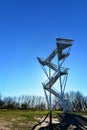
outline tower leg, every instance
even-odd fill
[[[53,129],[52,126],[52,111],[50,111],[49,121],[49,125],[51,130]]]
[[[63,113],[67,112],[66,111],[65,105],[64,96],[62,94],[62,105]]]
[[[52,112],[50,110],[50,124],[52,124]]]

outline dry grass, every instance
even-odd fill
[[[47,112],[48,111],[35,111],[29,110],[25,111],[21,110],[12,110],[0,109],[0,130],[31,130],[32,126],[33,126],[37,123],[37,119],[34,118],[37,117],[37,118],[40,117],[44,116]]]

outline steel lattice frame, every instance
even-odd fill
[[[56,106],[60,101],[62,108],[63,112],[66,112],[66,108],[65,104],[66,106],[65,102],[64,93],[66,85],[66,83],[68,75],[68,71],[69,69],[65,67],[63,67],[63,64],[66,59],[70,54],[70,52],[69,54],[72,44],[73,40],[70,39],[56,38],[56,49],[44,60],[38,57],[39,58],[37,58],[43,69],[47,77],[47,80],[43,83],[42,83],[46,98],[49,110],[50,110],[50,122],[52,122],[51,113]],[[57,80],[59,80],[59,84],[58,91],[60,88],[60,92],[59,93],[53,89],[53,85],[55,84]],[[52,106],[52,100],[51,95],[53,95],[58,98],[58,100],[54,106]],[[56,55],[57,57],[57,63],[56,65],[52,62]],[[48,73],[45,68],[46,65],[49,69]],[[52,75],[51,71],[55,71],[54,72]],[[49,95],[47,95],[47,92],[49,92]]]

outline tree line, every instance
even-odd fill
[[[26,109],[26,110],[30,108],[31,109],[46,109],[46,104],[44,98],[40,96],[35,96],[21,95],[23,96],[15,97],[17,96],[12,97],[8,96],[9,97],[4,97],[3,100],[1,95],[0,98],[0,108],[1,108],[4,109],[2,108],[7,109]]]
[[[35,96],[23,95],[18,97],[14,96],[16,97],[10,97],[10,96],[2,98],[1,94],[0,96],[0,109],[27,109],[25,110],[30,109],[38,109],[43,110],[47,109],[47,106],[45,98],[40,96]],[[68,103],[71,105],[72,109],[72,111],[78,111],[87,112],[87,96],[84,96],[81,92],[77,91],[79,92],[72,92],[74,91],[65,93],[64,97],[65,97],[66,101],[67,101],[68,98],[69,102],[67,102],[66,103],[67,109],[67,111],[69,106]],[[58,104],[56,107],[56,109],[61,110],[62,110],[61,104]],[[55,104],[58,100],[59,99],[54,98],[52,103]]]
[[[77,92],[72,91],[70,92],[66,92],[64,96],[65,98],[65,102],[66,110],[68,111],[81,112],[87,112],[87,96],[84,96],[81,92],[77,91]],[[58,104],[56,107],[56,109],[62,110],[61,104]],[[55,97],[54,104],[56,104],[57,100]]]

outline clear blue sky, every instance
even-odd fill
[[[26,95],[43,95],[43,91],[42,87],[41,82],[44,81],[44,74],[36,58],[37,56],[42,57],[47,57],[50,53],[56,46],[56,40],[55,42],[56,37],[69,38],[74,39],[75,41],[72,48],[70,57],[67,60],[67,64],[70,69],[69,74],[68,82],[67,84],[66,91],[71,91],[71,90],[75,91],[79,90],[80,91],[85,95],[87,95],[87,39],[87,0],[0,0],[0,92],[3,96]]]

